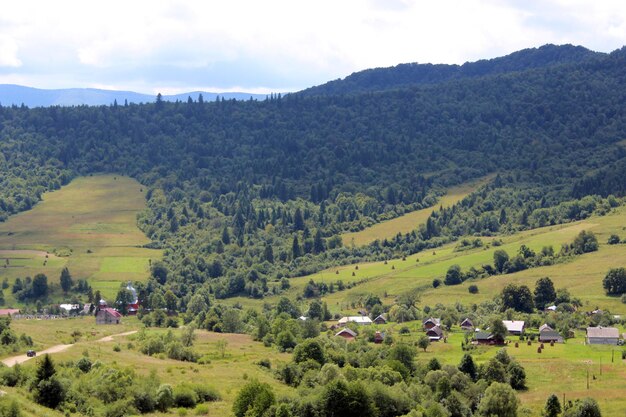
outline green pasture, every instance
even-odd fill
[[[74,279],[87,279],[95,290],[100,290],[105,298],[114,298],[121,282],[132,280],[146,280],[149,274],[149,261],[161,257],[161,251],[142,248],[149,240],[136,226],[136,214],[145,207],[145,189],[132,178],[113,175],[99,175],[78,178],[57,191],[44,194],[42,201],[31,210],[12,216],[0,226],[0,279],[8,278],[10,283],[18,277],[33,276],[38,273],[46,273],[50,283],[58,283],[61,270],[67,266]],[[14,305],[15,301],[9,291],[5,291],[6,305]]]
[[[436,205],[423,209],[410,212],[396,218],[376,224],[361,231],[355,232],[345,233],[341,235],[344,246],[361,246],[366,245],[378,239],[380,240],[393,238],[399,233],[406,234],[414,230],[421,224],[425,223],[432,212],[442,206],[447,207],[451,206],[458,202],[493,178],[493,175],[471,181],[449,189]]]

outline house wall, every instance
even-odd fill
[[[588,336],[587,340],[589,344],[596,344],[613,345],[617,345],[618,338],[596,338],[598,337],[590,338]]]

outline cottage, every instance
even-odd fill
[[[592,344],[602,344],[617,345],[619,337],[619,332],[617,328],[609,327],[604,327],[601,326],[597,327],[587,327],[587,343]]]
[[[384,314],[382,314],[378,316],[373,320],[373,323],[378,324],[386,324],[387,322],[386,315]]]
[[[120,324],[122,315],[117,311],[111,308],[105,307],[106,308],[101,308],[97,310],[96,317],[96,324]]]
[[[428,330],[436,326],[440,326],[440,322],[441,322],[440,318],[433,318],[431,317],[423,321],[423,328],[426,330]]]
[[[546,343],[552,343],[550,342],[558,343],[562,343],[564,342],[564,338],[557,331],[551,329],[547,330],[540,331],[539,336],[539,342]]]
[[[477,330],[474,334],[474,342],[477,344],[482,344],[491,345],[496,344],[495,341],[494,336],[490,332],[480,331]]]
[[[438,326],[434,326],[426,331],[426,335],[428,336],[431,341],[438,341],[442,339],[444,335],[443,330]]]
[[[554,330],[546,323],[539,327],[539,331],[540,333],[547,330]]]
[[[461,329],[467,331],[472,331],[474,330],[474,326],[472,321],[468,318],[465,318],[460,324]]]
[[[335,337],[343,337],[346,341],[351,341],[355,339],[357,335],[354,331],[346,327],[341,330],[337,333],[336,332]]]
[[[384,340],[384,333],[379,332],[381,331],[376,331],[375,335],[374,336],[374,343],[377,344],[381,344]]]
[[[352,322],[361,325],[370,325],[373,323],[371,319],[369,317],[365,316],[347,316],[340,319],[339,318],[338,325],[341,326],[345,326],[347,323]]]
[[[522,334],[524,330],[525,323],[524,321],[508,320],[503,320],[503,323],[507,329],[508,333],[514,335],[520,335]]]

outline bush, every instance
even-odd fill
[[[90,371],[92,366],[92,362],[91,361],[88,357],[84,356],[76,362],[76,367],[82,371],[84,373],[86,373]]]
[[[173,392],[173,397],[174,405],[178,407],[182,407],[189,408],[195,407],[198,401],[198,396],[194,390],[187,386],[177,386]]]
[[[202,415],[208,415],[209,413],[209,407],[205,404],[198,404],[194,411],[194,414],[201,416]]]
[[[212,402],[221,400],[221,396],[216,389],[210,386],[202,384],[192,384],[188,386],[194,391],[198,398],[198,402]]]
[[[468,287],[468,292],[472,294],[477,294],[479,291],[477,285],[476,285],[473,284]]]
[[[442,283],[440,279],[436,278],[435,278],[432,283],[433,288],[438,288],[441,284]]]
[[[620,239],[618,235],[614,234],[613,234],[609,237],[608,242],[608,244],[615,245],[613,244],[618,244],[620,243]]]

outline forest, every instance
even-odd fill
[[[256,298],[279,293],[290,285],[286,278],[308,274],[329,266],[403,256],[468,235],[492,235],[582,219],[607,210],[625,193],[626,150],[621,141],[626,126],[624,77],[625,49],[607,55],[582,53],[578,48],[544,49],[548,56],[516,54],[492,62],[493,69],[471,77],[442,78],[437,83],[416,83],[399,88],[391,81],[378,91],[333,95],[297,94],[271,96],[264,101],[204,100],[201,96],[182,102],[166,103],[159,94],[153,104],[33,108],[22,106],[0,107],[1,219],[34,206],[45,191],[56,189],[76,176],[107,172],[131,175],[147,187],[147,208],[137,217],[138,225],[151,240],[150,247],[165,249],[163,262],[154,263],[150,291],[174,292],[184,310],[192,294],[199,291],[222,298],[240,294]],[[494,180],[453,207],[434,211],[426,224],[405,235],[359,247],[343,246],[339,233],[356,231],[383,220],[435,204],[445,187],[493,173]]]

